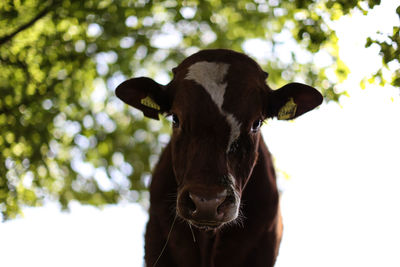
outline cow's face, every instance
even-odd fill
[[[233,221],[238,217],[241,196],[256,163],[260,133],[259,128],[266,118],[276,116],[282,119],[292,119],[312,109],[321,103],[322,98],[318,91],[308,86],[300,84],[290,84],[273,92],[265,83],[266,75],[256,63],[245,55],[227,50],[204,50],[184,60],[174,71],[174,79],[166,86],[162,86],[148,78],[137,78],[126,81],[117,88],[117,96],[127,103],[142,110],[147,117],[157,118],[159,113],[166,113],[172,116],[173,134],[171,140],[173,168],[177,183],[177,214],[195,226],[205,229],[216,228]]]

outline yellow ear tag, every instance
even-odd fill
[[[146,97],[142,99],[141,99],[140,103],[145,106],[156,110],[160,110],[160,106],[156,103],[155,103],[153,99],[148,96]]]
[[[278,115],[278,119],[281,120],[288,120],[294,117],[296,113],[297,108],[297,104],[294,102],[293,98],[290,98],[288,102],[279,110]]]

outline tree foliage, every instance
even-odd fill
[[[400,60],[400,26],[394,26],[392,34],[388,36],[383,33],[379,33],[380,38],[381,40],[371,38],[367,38],[366,47],[369,47],[374,44],[379,46],[380,54],[382,58],[384,68],[389,68],[389,64],[399,64]],[[394,72],[389,82],[396,87],[400,87],[400,69],[398,68]],[[382,67],[373,75],[373,79],[378,78],[381,84],[385,84],[387,82],[384,78],[382,74]],[[398,15],[400,19],[400,6],[398,6],[396,10],[397,15]]]
[[[95,206],[120,201],[139,201],[146,190],[150,171],[168,137],[169,127],[166,121],[157,122],[144,119],[141,113],[127,107],[115,98],[113,91],[117,84],[128,77],[146,75],[165,82],[171,77],[169,70],[190,54],[200,49],[217,47],[252,52],[252,44],[260,44],[264,55],[258,60],[270,74],[269,82],[276,86],[292,80],[302,80],[319,88],[327,100],[337,100],[342,93],[335,89],[335,80],[327,78],[326,71],[335,72],[339,80],[346,77],[347,69],[338,56],[337,37],[328,23],[355,9],[367,12],[381,1],[374,0],[330,1],[296,0],[288,1],[242,0],[234,1],[212,0],[165,1],[137,0],[88,0],[84,1],[62,0],[5,0],[0,3],[0,140],[0,211],[4,219],[16,217],[23,205],[33,206],[40,205],[47,199],[58,201],[64,209],[72,199]],[[367,46],[373,43],[380,45],[384,63],[399,59],[399,30],[397,26],[390,37],[391,43],[368,39]],[[323,65],[317,60],[321,52],[329,57]],[[393,84],[399,85],[400,72],[393,76]]]

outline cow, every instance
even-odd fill
[[[323,97],[316,89],[302,83],[290,83],[274,91],[266,83],[267,73],[252,59],[245,54],[225,49],[210,49],[200,51],[188,57],[172,70],[174,79],[166,85],[162,85],[147,77],[140,77],[126,80],[116,88],[116,96],[129,105],[142,111],[145,116],[154,119],[159,119],[159,115],[170,115],[172,119],[172,136],[162,153],[153,172],[150,188],[150,200],[149,217],[145,237],[145,266],[212,267],[256,266],[270,267],[275,264],[282,234],[282,222],[279,205],[279,196],[275,172],[270,153],[260,133],[260,128],[264,120],[271,118],[291,120],[313,109],[322,103]]]

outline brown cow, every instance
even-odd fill
[[[282,233],[282,227],[275,173],[270,154],[258,129],[266,118],[293,119],[321,104],[322,95],[312,87],[298,83],[290,83],[277,90],[271,90],[265,82],[267,75],[254,60],[243,54],[228,50],[218,49],[201,51],[189,57],[173,70],[174,79],[164,87],[149,78],[142,77],[127,80],[116,88],[116,95],[126,103],[142,111],[146,117],[157,119],[160,113],[172,115],[173,134],[169,143],[164,150],[154,171],[150,189],[150,216],[145,237],[145,258],[147,266],[218,267],[231,266],[273,266],[277,256]]]

